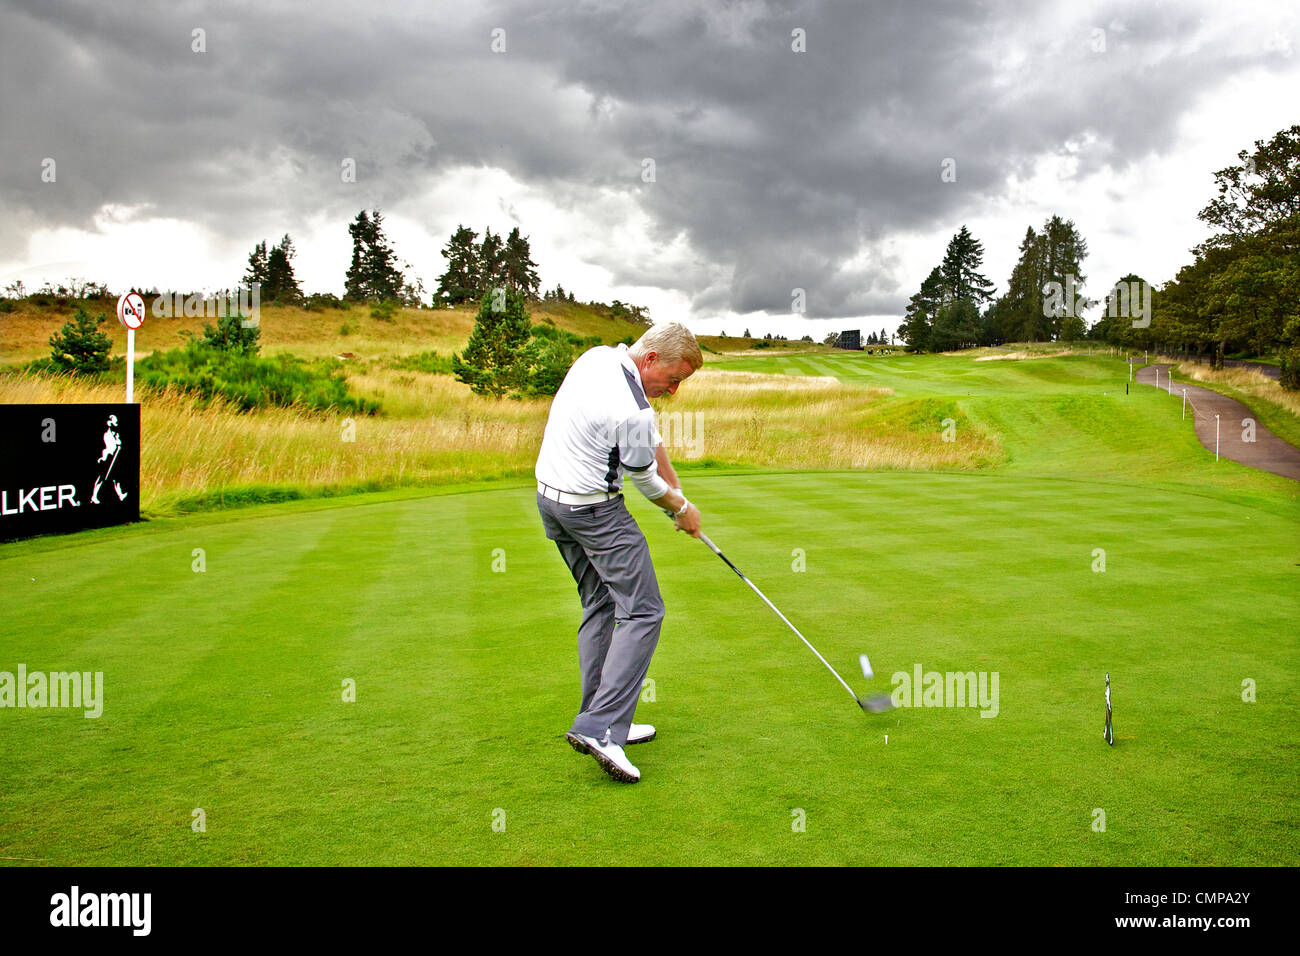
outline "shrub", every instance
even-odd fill
[[[371,306],[370,313],[371,318],[382,321],[391,322],[396,311],[400,303],[396,300],[392,299],[388,299],[381,302],[376,303]]]
[[[533,325],[531,333],[531,340],[526,348],[528,369],[521,393],[531,397],[550,396],[556,393],[577,356],[588,349],[602,344],[601,337],[593,335],[585,338],[550,325]]]
[[[525,389],[530,358],[527,351],[530,344],[530,325],[523,295],[509,291],[505,297],[504,308],[496,308],[494,293],[487,293],[482,298],[473,329],[463,352],[452,356],[454,374],[458,380],[468,385],[475,394],[490,395],[498,399],[507,394],[516,393]]]
[[[431,374],[438,374],[449,375],[453,374],[453,364],[450,356],[441,356],[435,351],[428,351],[413,355],[403,356],[392,363],[391,367],[398,370],[415,371]]]
[[[1283,389],[1290,391],[1300,391],[1300,347],[1292,347],[1281,352],[1279,364],[1280,372],[1280,383]]]
[[[65,323],[61,330],[50,337],[51,353],[50,359],[56,369],[77,374],[95,374],[108,370],[111,341],[108,335],[98,330],[99,326],[107,322],[107,317],[102,312],[97,319],[92,319],[82,306],[78,306],[72,319]]]
[[[142,384],[160,390],[168,385],[209,399],[218,394],[245,411],[261,407],[302,405],[311,409],[373,414],[380,410],[380,404],[348,394],[343,364],[334,359],[324,359],[309,363],[288,354],[267,358],[249,354],[212,349],[193,339],[185,348],[151,354],[137,364],[137,377]]]
[[[208,323],[204,324],[201,344],[208,349],[236,354],[256,355],[260,350],[260,329],[257,325],[245,326],[238,314],[229,314],[219,319],[215,327]]]
[[[337,297],[329,293],[313,293],[304,300],[303,306],[304,310],[316,312],[323,311],[328,308],[337,309],[345,309],[345,303]]]

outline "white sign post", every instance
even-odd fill
[[[1183,399],[1182,404],[1182,419],[1185,420],[1186,398],[1186,389],[1183,389],[1182,392]]]
[[[142,326],[145,315],[145,303],[140,295],[132,291],[124,294],[120,297],[117,306],[117,313],[119,320],[127,330],[126,381],[126,403],[130,405],[133,401],[134,331]]]

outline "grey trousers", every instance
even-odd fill
[[[555,542],[577,584],[583,612],[577,635],[582,695],[580,709],[570,730],[602,740],[608,731],[610,741],[623,747],[658,638],[665,610],[644,536],[620,497],[592,505],[574,506],[560,504],[538,494],[537,502],[546,536]]]

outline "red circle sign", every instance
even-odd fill
[[[120,297],[117,306],[117,314],[120,322],[129,330],[135,330],[142,326],[145,316],[145,305],[141,296],[134,292],[127,292]]]

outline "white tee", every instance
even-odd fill
[[[620,491],[624,472],[629,475],[640,491],[651,500],[661,497],[670,489],[657,472],[656,449],[662,440],[655,426],[655,414],[645,394],[637,368],[624,343],[616,347],[598,346],[587,351],[572,365],[553,401],[535,470],[536,479],[555,489],[576,494]]]

